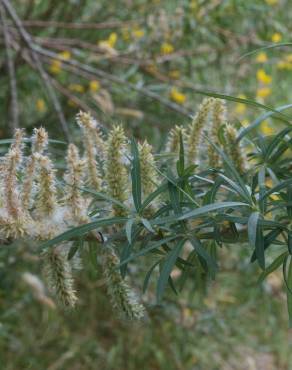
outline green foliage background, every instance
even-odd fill
[[[270,1],[112,1],[73,1],[61,2],[34,1],[12,2],[20,18],[26,22],[36,20],[80,23],[123,22],[116,28],[78,30],[53,27],[26,27],[44,47],[57,52],[71,51],[69,60],[74,60],[107,73],[108,77],[78,76],[64,68],[65,62],[60,66],[58,73],[52,73],[51,68],[55,58],[42,60],[52,78],[70,93],[70,98],[56,89],[71,134],[78,142],[77,132],[72,120],[79,109],[78,100],[90,107],[107,129],[112,122],[122,122],[138,138],[148,137],[158,148],[163,144],[165,134],[176,123],[187,122],[203,96],[197,90],[209,90],[235,97],[244,94],[246,98],[274,107],[290,103],[291,46],[265,50],[268,59],[264,62],[256,61],[259,53],[239,59],[242,55],[256,48],[274,43],[273,36],[279,33],[282,42],[289,42],[292,10],[288,0]],[[287,329],[287,316],[281,278],[275,273],[274,277],[261,285],[257,285],[258,267],[249,264],[249,253],[245,250],[229,250],[222,257],[222,267],[215,282],[208,287],[197,287],[176,297],[170,290],[162,307],[151,307],[148,321],[135,325],[117,320],[105,296],[99,276],[89,262],[78,278],[78,290],[81,296],[77,311],[52,310],[37,303],[23,282],[16,279],[13,273],[7,274],[7,269],[13,272],[26,266],[28,271],[36,269],[36,263],[26,256],[23,246],[16,246],[11,250],[0,250],[0,359],[4,369],[203,369],[288,369],[292,366],[291,347],[291,334]],[[40,77],[21,57],[16,55],[16,74],[20,113],[20,123],[29,132],[41,123],[49,130],[50,136],[57,139],[64,138],[58,119]],[[6,138],[11,136],[9,104],[10,98],[9,81],[5,64],[5,48],[1,36],[0,63],[1,137]],[[250,107],[244,110],[234,102],[229,102],[230,118],[241,126],[251,122],[263,111]],[[81,41],[96,46],[109,39],[114,31],[118,37],[112,50],[90,51],[89,46],[79,47]],[[269,119],[261,129],[265,133],[275,132],[281,127],[278,121]],[[69,48],[59,41],[52,46],[43,41],[47,39],[75,39],[75,45]],[[272,82],[266,83],[256,78],[259,69],[264,69]],[[142,87],[157,95],[152,99],[136,91]],[[258,94],[263,86],[272,89],[265,99]],[[90,81],[97,81],[100,86],[95,92],[90,90]],[[162,53],[165,42],[173,47],[172,53]],[[185,97],[184,103],[172,92],[174,88]],[[108,75],[120,77],[121,81],[114,84]],[[161,19],[165,20],[168,30],[160,30]],[[56,151],[56,157],[61,158],[62,152]]]

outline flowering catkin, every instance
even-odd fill
[[[205,98],[199,107],[198,111],[194,117],[192,122],[189,126],[186,133],[187,139],[187,160],[188,164],[197,164],[199,159],[198,156],[200,146],[202,139],[202,132],[207,123],[208,116],[211,111],[214,104],[215,98]]]
[[[180,134],[182,137],[183,141],[184,141],[186,134],[186,130],[181,126],[176,125],[174,128],[172,128],[169,134],[168,139],[166,145],[166,150],[167,152],[176,154],[179,152],[180,146]]]
[[[4,164],[4,178],[3,185],[4,205],[9,216],[13,217],[15,219],[19,217],[21,212],[21,207],[19,199],[18,183],[17,178],[17,172],[20,166],[22,159],[22,150],[23,130],[17,129],[15,132],[14,141],[10,149],[5,157]]]
[[[78,149],[74,144],[69,144],[68,148],[66,162],[67,160],[67,171],[64,177],[66,183],[65,196],[64,203],[70,208],[73,219],[77,224],[88,220],[86,213],[86,207],[84,198],[82,196],[80,188],[84,185],[83,183],[84,161],[80,159]]]
[[[85,150],[86,156],[86,160],[88,176],[88,183],[90,187],[97,191],[101,190],[102,183],[99,169],[98,168],[98,164],[96,158],[98,154],[101,158],[104,154],[103,143],[101,137],[100,137],[96,122],[88,113],[80,112],[77,116],[77,121],[79,125],[83,131],[83,139]],[[97,145],[99,145],[99,150],[97,150]]]
[[[127,148],[126,143],[126,139],[123,128],[120,126],[116,126],[110,131],[106,146],[105,174],[106,179],[107,187],[108,194],[113,198],[123,203],[128,199],[128,173],[126,165],[126,150]],[[116,204],[112,204],[112,211],[115,216],[124,216],[126,213],[124,208]]]
[[[17,176],[17,170],[19,162],[19,155],[15,149],[10,149],[5,158],[4,181],[3,180],[4,200],[4,205],[8,215],[15,219],[19,217],[21,212],[18,189]]]
[[[24,210],[28,210],[32,205],[33,201],[32,200],[32,191],[37,168],[37,153],[42,154],[47,146],[48,142],[48,136],[47,132],[44,128],[34,129],[32,140],[32,153],[28,159],[27,164],[25,170],[25,176],[22,187],[22,205]]]
[[[74,289],[73,279],[72,274],[70,262],[68,260],[67,255],[63,249],[62,251],[62,245],[58,247],[50,249],[43,254],[44,272],[45,277],[49,288],[51,292],[55,294],[64,306],[74,307],[76,303],[77,299],[76,293]]]
[[[155,169],[155,162],[154,157],[152,153],[152,146],[145,140],[143,143],[138,145],[140,161],[140,165],[141,179],[143,194],[145,199],[149,194],[155,191],[158,178],[157,177],[157,173]]]
[[[53,167],[50,159],[46,156],[39,154],[38,153],[37,158],[40,166],[38,182],[38,190],[36,202],[36,213],[41,216],[44,217],[48,216],[52,216],[58,206],[57,199],[57,193],[55,175],[55,171]]]
[[[219,135],[219,131],[222,125],[225,124],[226,120],[226,109],[225,102],[220,99],[215,99],[215,101],[213,107],[213,117],[210,129],[210,139],[213,144],[219,145],[219,141],[218,139]],[[220,159],[219,155],[212,145],[210,144],[209,143],[208,151],[208,155],[209,165],[211,168],[215,168],[219,166],[220,164]]]
[[[240,174],[244,174],[247,168],[247,160],[245,154],[240,145],[241,144],[237,142],[237,132],[235,128],[229,124],[226,124],[224,132],[226,141],[226,149],[228,154],[233,161]]]
[[[107,289],[109,295],[114,309],[122,316],[129,319],[134,319],[138,320],[144,317],[145,311],[144,306],[138,302],[136,297],[134,293],[122,277],[118,268],[119,260],[112,248],[108,247],[109,248],[105,248],[103,255],[103,273],[106,281]]]
[[[18,129],[15,133],[15,139],[4,159],[3,170],[3,185],[1,190],[3,191],[3,209],[1,210],[0,225],[5,237],[12,237],[17,238],[23,236],[25,233],[25,217],[21,205],[18,185],[17,173],[20,167],[22,156],[22,147],[23,131]]]

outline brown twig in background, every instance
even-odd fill
[[[9,78],[10,88],[11,102],[10,106],[11,116],[11,122],[10,129],[12,135],[14,130],[19,127],[19,110],[18,99],[17,86],[15,69],[14,60],[12,55],[10,46],[11,42],[6,20],[6,13],[4,8],[0,2],[0,15],[3,28],[4,41],[6,50],[7,60],[7,66]]]
[[[192,112],[191,112],[175,103],[174,103],[158,94],[146,88],[130,83],[119,77],[106,72],[91,66],[82,63],[76,60],[71,59],[69,60],[65,60],[56,53],[42,48],[38,45],[34,44],[33,45],[34,50],[41,55],[46,56],[54,60],[58,60],[64,63],[64,65],[68,64],[82,71],[87,72],[99,78],[104,78],[104,79],[117,84],[122,85],[141,94],[154,100],[158,101],[168,108],[181,114],[189,118]]]
[[[55,28],[72,29],[84,30],[93,29],[98,30],[102,29],[115,28],[127,27],[142,21],[137,20],[127,21],[113,21],[97,23],[81,23],[63,22],[53,21],[33,20],[26,20],[28,21],[23,21],[23,25],[30,28],[32,27],[43,28],[51,27]]]
[[[56,89],[63,95],[71,101],[78,107],[83,111],[88,112],[95,118],[97,119],[98,117],[95,111],[88,105],[83,101],[73,94],[66,88],[55,79],[52,79],[52,82]]]
[[[66,120],[60,103],[55,92],[53,87],[51,83],[50,77],[45,70],[39,57],[35,51],[33,47],[33,41],[29,33],[24,28],[20,19],[14,9],[9,0],[0,0],[3,4],[18,30],[19,33],[24,41],[28,47],[31,53],[33,60],[48,91],[48,93],[58,116],[64,133],[67,139],[70,140],[70,135]]]

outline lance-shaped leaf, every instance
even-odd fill
[[[259,212],[253,212],[250,216],[248,220],[248,236],[250,244],[255,250],[256,256],[260,267],[264,270],[265,268],[265,259],[264,240],[263,235],[262,228],[259,222],[261,218],[261,216]]]
[[[132,188],[132,192],[134,204],[137,212],[139,212],[141,207],[141,179],[140,164],[139,153],[137,145],[135,140],[133,138],[131,142],[132,158],[132,167],[131,172]]]
[[[166,286],[169,280],[170,274],[175,264],[183,246],[185,242],[185,240],[180,240],[167,256],[162,266],[160,274],[157,285],[157,293],[156,291],[157,299],[158,303],[160,303],[162,299],[165,289]]]

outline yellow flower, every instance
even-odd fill
[[[59,60],[56,59],[52,60],[52,61],[50,65],[49,70],[49,71],[54,74],[59,74],[61,70],[62,62]]]
[[[270,87],[262,87],[257,90],[257,98],[265,98],[271,95],[272,91]]]
[[[100,89],[100,85],[99,81],[95,80],[91,80],[89,83],[89,89],[91,92],[95,92],[99,90]]]
[[[235,112],[239,114],[243,114],[246,110],[246,105],[242,103],[237,103],[235,107]],[[246,99],[246,96],[244,94],[240,94],[239,93],[238,98],[242,99]]]
[[[72,59],[71,58],[71,52],[66,50],[65,51],[58,53],[58,56],[63,59],[66,60]]]
[[[171,70],[169,73],[169,77],[173,79],[178,79],[180,76],[180,71],[178,70]]]
[[[271,38],[271,40],[273,43],[277,43],[281,41],[282,39],[282,35],[278,32],[277,32],[273,34]]]
[[[171,89],[170,94],[170,99],[179,104],[184,104],[186,100],[186,95],[181,92],[176,88],[175,87]]]
[[[249,120],[247,119],[243,119],[241,122],[241,123],[243,127],[247,127],[249,124]]]
[[[98,44],[101,47],[109,48],[113,49],[116,44],[118,36],[117,37],[117,33],[114,32],[109,35],[108,39],[99,41]]]
[[[260,128],[261,132],[265,135],[272,135],[275,131],[276,130],[272,127],[271,126],[268,122],[269,121],[263,120],[260,126]]]
[[[134,28],[132,31],[132,36],[133,34],[134,38],[139,39],[143,37],[145,33],[143,29],[138,28]]]
[[[272,6],[277,5],[279,1],[280,0],[265,0],[266,4]]]
[[[256,60],[256,62],[260,63],[264,63],[268,60],[267,55],[265,52],[261,52],[257,55]]]
[[[68,89],[74,92],[80,93],[84,93],[85,91],[85,90],[84,86],[83,86],[79,84],[69,84],[68,88],[70,88]]]
[[[164,42],[161,46],[160,50],[163,55],[171,54],[174,50],[174,49],[173,45],[167,42]]]
[[[263,83],[264,84],[270,84],[272,81],[272,77],[270,75],[266,74],[265,70],[263,69],[259,69],[257,72],[257,79],[258,81]]]
[[[36,100],[36,107],[37,111],[41,113],[45,112],[47,108],[46,109],[46,104],[44,100],[40,98]]]
[[[117,33],[114,32],[110,34],[108,40],[109,45],[113,48],[116,44],[118,36],[117,37]]]

